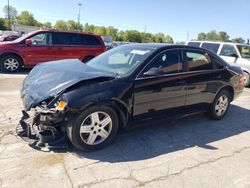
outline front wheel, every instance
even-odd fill
[[[1,60],[0,65],[1,70],[5,72],[16,72],[20,69],[21,65],[22,65],[21,60],[18,56],[14,55],[8,55],[4,56]]]
[[[89,108],[84,111],[78,116],[73,118],[73,120],[69,121],[67,128],[67,132],[69,139],[74,146],[78,149],[85,151],[90,151],[99,149],[103,147],[112,141],[115,137],[117,133],[118,129],[118,118],[115,111],[111,108],[107,106],[94,106]]]
[[[208,111],[208,113],[211,119],[218,120],[222,119],[226,114],[229,108],[231,100],[230,101],[231,97],[229,96],[231,96],[229,92],[225,90],[222,90],[222,91],[218,93],[214,100],[214,101],[211,105]]]

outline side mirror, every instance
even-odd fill
[[[163,72],[158,68],[151,68],[151,69],[144,73],[143,75],[146,76],[159,76],[163,74]]]
[[[25,42],[25,44],[29,46],[32,45],[32,40],[30,39],[26,39]]]
[[[235,53],[234,53],[230,55],[231,57],[238,58],[239,56]]]

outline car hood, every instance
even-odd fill
[[[36,106],[43,101],[50,98],[50,97],[54,97],[61,93],[68,88],[78,83],[86,80],[90,80],[98,78],[115,78],[115,75],[108,73],[99,71],[95,69],[90,67],[78,60],[72,59],[66,60],[54,61],[40,64],[34,67],[33,69],[25,79],[22,86],[21,91],[21,97],[23,101],[24,107],[27,110]]]

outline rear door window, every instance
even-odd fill
[[[58,45],[70,45],[72,44],[71,40],[72,42],[72,38],[71,34],[65,33],[53,33],[53,44]]]
[[[201,47],[211,51],[215,53],[217,53],[220,46],[220,44],[216,43],[203,43]]]
[[[199,42],[188,42],[188,46],[199,47],[200,47],[201,43]]]
[[[205,70],[209,70],[213,69],[213,65],[210,57],[207,53],[191,51],[186,51],[186,57],[188,65],[189,72],[190,71],[196,71]]]

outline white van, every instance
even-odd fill
[[[185,45],[200,47],[204,48],[213,52],[220,56],[223,59],[230,64],[233,64],[241,67],[244,72],[245,78],[245,86],[249,86],[250,84],[250,45],[241,44],[226,42],[221,42],[201,41],[188,41]]]

